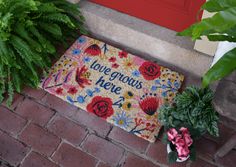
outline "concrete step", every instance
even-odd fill
[[[191,39],[183,37],[176,37],[176,32],[154,24],[145,21],[119,12],[90,2],[81,0],[83,1],[80,2],[81,10],[86,19],[86,24],[90,32],[99,39],[103,40],[116,45],[134,53],[136,53],[142,57],[153,57],[159,60],[178,67],[189,72],[198,76],[202,76],[209,68],[209,67],[212,62],[213,58],[207,55],[198,52],[193,49],[194,42],[191,41]]]

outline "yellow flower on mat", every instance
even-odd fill
[[[126,101],[128,102],[123,103],[122,108],[126,111],[130,111],[132,107],[132,106],[131,102]]]
[[[135,68],[135,66],[134,61],[130,58],[126,58],[125,60],[124,58],[123,65],[126,70],[131,69],[131,70]]]
[[[127,91],[126,93],[125,91],[124,98],[126,99],[130,99],[134,97],[134,95],[131,91]]]

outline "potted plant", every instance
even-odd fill
[[[70,3],[65,0],[1,0],[0,3],[0,103],[4,98],[4,96],[7,92],[8,96],[7,105],[11,104],[14,91],[20,92],[23,85],[28,85],[32,87],[38,87],[41,72],[47,70],[51,65],[51,58],[56,54],[56,50],[55,46],[58,44],[66,43],[66,39],[77,36],[78,30],[83,33],[85,30],[83,26],[84,20],[83,16],[81,14],[77,5]]]
[[[172,128],[168,129],[166,134],[164,134],[163,141],[163,142],[167,144],[168,162],[170,163],[179,162],[183,162],[187,160],[189,157],[191,160],[195,160],[195,150],[193,142],[194,142],[193,136],[191,134],[188,128],[184,127],[180,127],[182,128]]]
[[[168,142],[174,144],[176,147],[176,151],[178,152],[177,146],[170,137],[168,137],[170,133],[175,134],[178,136],[180,135],[182,140],[184,138],[183,129],[185,129],[184,133],[188,132],[186,136],[192,140],[196,139],[200,137],[207,132],[214,136],[219,136],[219,131],[217,123],[218,123],[218,113],[214,109],[212,105],[213,93],[209,88],[199,88],[195,86],[191,86],[186,88],[183,92],[176,95],[172,104],[166,104],[160,109],[158,118],[164,127],[167,132],[164,136],[164,140],[165,142],[168,138]],[[169,158],[170,162],[173,162],[173,158],[177,158],[176,153],[172,153]],[[191,143],[186,150],[190,150],[194,147]],[[189,143],[187,140],[185,143]],[[182,155],[177,154],[180,156]],[[193,159],[195,158],[190,158]]]
[[[194,40],[199,39],[203,36],[205,36],[211,41],[221,41],[236,42],[236,0],[208,0],[202,7],[202,9],[214,14],[212,17],[204,19],[201,21],[194,24],[182,32],[178,33],[179,36],[190,36]],[[233,72],[236,68],[236,48],[234,48],[229,51],[222,56],[206,73],[203,77],[202,83],[203,87],[207,87],[211,83],[217,80],[219,80]]]

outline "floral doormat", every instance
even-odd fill
[[[60,59],[51,69],[47,78],[43,78],[40,87],[52,94],[82,109],[95,114],[110,123],[138,136],[151,142],[154,142],[161,126],[158,120],[158,109],[166,102],[171,102],[180,87],[183,80],[184,76],[167,68],[155,64],[116,48],[98,40],[90,38],[86,36],[81,36],[66,52]]]

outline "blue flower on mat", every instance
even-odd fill
[[[170,87],[172,84],[172,83],[169,79],[167,83]]]
[[[99,93],[100,91],[100,90],[97,86],[95,89],[95,92]]]
[[[78,103],[84,103],[85,102],[85,98],[82,96],[78,96],[77,99]]]
[[[81,50],[79,49],[74,49],[72,52],[73,55],[77,55],[81,53]]]
[[[136,70],[132,72],[132,75],[135,77],[139,77],[140,76],[140,72],[137,70]]]
[[[89,57],[84,57],[83,60],[84,63],[87,63],[91,61],[91,58]]]
[[[161,85],[160,80],[155,80],[155,84],[156,84],[160,85],[160,83]]]
[[[82,36],[83,37],[78,38],[78,42],[82,44],[83,43],[86,41],[86,38]]]
[[[115,114],[112,118],[114,122],[115,125],[122,128],[127,129],[130,124],[132,123],[132,119],[126,112],[122,111],[121,113],[117,112],[116,111],[116,116]]]
[[[162,96],[165,97],[167,96],[167,92],[165,91],[166,92],[162,92]]]
[[[72,104],[74,104],[74,100],[69,96],[67,96],[67,101]]]
[[[175,89],[176,87],[178,89],[180,86],[181,85],[177,82],[174,82]]]
[[[156,91],[158,87],[153,85],[151,88],[152,91]]]
[[[168,87],[166,85],[162,85],[162,89],[166,89]]]
[[[87,95],[91,97],[92,97],[94,92],[92,90],[88,89],[87,88],[86,93]]]

